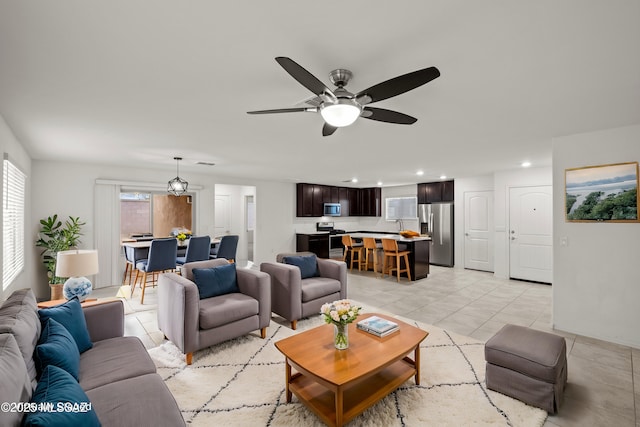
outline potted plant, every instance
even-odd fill
[[[62,284],[65,279],[55,276],[57,252],[68,250],[76,247],[80,243],[81,227],[86,223],[80,221],[79,217],[71,217],[63,223],[58,219],[58,215],[55,214],[45,219],[40,220],[40,229],[36,246],[43,248],[41,254],[43,262],[47,270],[52,300],[62,298]]]

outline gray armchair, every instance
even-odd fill
[[[271,292],[268,275],[262,272],[237,268],[237,281],[240,292],[200,299],[199,291],[193,280],[193,268],[208,268],[229,264],[225,258],[184,264],[181,276],[174,273],[166,273],[161,275],[158,281],[158,322],[159,328],[169,340],[175,344],[186,356],[186,363],[191,365],[193,352],[260,329],[262,339],[266,337],[266,329],[270,322],[271,314]]]
[[[320,309],[323,304],[347,298],[347,271],[345,262],[328,259],[317,258],[317,264],[319,276],[302,279],[301,272],[298,266],[283,264],[284,256],[309,255],[309,252],[277,254],[276,263],[261,263],[260,270],[269,274],[271,278],[271,310],[291,322],[291,328],[295,330],[297,325],[297,320],[320,313]]]

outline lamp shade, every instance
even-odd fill
[[[97,250],[66,250],[57,253],[56,270],[55,275],[59,277],[76,277],[93,275],[99,273],[98,254]]]
[[[360,115],[361,110],[352,100],[347,100],[339,99],[337,104],[323,105],[320,112],[325,122],[334,127],[344,127],[353,124]]]

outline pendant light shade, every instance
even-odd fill
[[[337,103],[328,105],[322,104],[320,112],[325,122],[334,127],[344,127],[353,124],[360,115],[362,111],[360,107],[353,101],[348,99],[338,99]]]
[[[174,157],[177,163],[177,176],[168,182],[168,186],[167,191],[175,196],[179,196],[187,192],[188,187],[188,183],[186,180],[179,178],[179,161],[183,159],[180,157]]]

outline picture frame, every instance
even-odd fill
[[[640,200],[638,196],[638,162],[621,163],[565,169],[565,222],[640,222],[638,215],[638,207]]]

